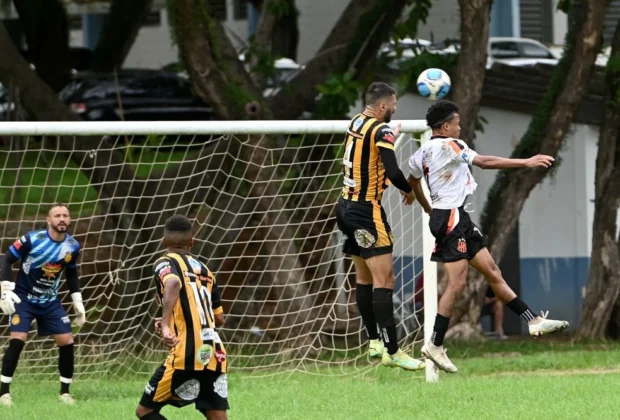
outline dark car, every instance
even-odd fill
[[[116,73],[100,73],[84,72],[74,75],[71,82],[59,93],[60,99],[85,120],[90,121],[161,121],[214,120],[213,109],[192,91],[190,80],[175,73],[158,70],[134,69],[125,69]]]

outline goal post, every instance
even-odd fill
[[[355,375],[376,367],[366,358],[366,336],[355,305],[355,278],[351,260],[342,256],[340,235],[332,211],[342,188],[343,140],[348,121],[298,121],[0,122],[0,210],[1,244],[4,253],[12,242],[26,231],[45,228],[46,211],[53,202],[67,203],[73,219],[70,231],[81,244],[81,283],[88,313],[86,325],[76,332],[76,375],[86,377],[109,375],[117,377],[150,373],[167,354],[152,329],[152,319],[157,312],[151,265],[162,251],[161,242],[164,221],[172,214],[185,214],[193,221],[196,241],[192,251],[205,259],[223,289],[222,301],[228,319],[220,332],[231,353],[231,369],[261,375],[300,371],[322,374]],[[428,217],[417,204],[405,206],[396,187],[389,187],[382,202],[394,234],[395,310],[401,344],[419,358],[421,343],[430,338],[437,308],[437,266],[429,260],[434,241],[428,227]],[[20,371],[39,379],[56,378],[55,354],[49,342],[33,335],[20,364]],[[407,160],[429,136],[425,120],[404,120],[395,150],[403,171],[408,174]],[[66,286],[61,286],[61,299],[72,319],[73,314]],[[437,369],[428,363],[426,381],[437,381]],[[0,336],[8,337],[8,320],[0,315]]]

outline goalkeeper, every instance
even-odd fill
[[[70,320],[60,302],[58,294],[62,273],[65,272],[77,316],[75,324],[81,327],[85,322],[85,311],[80,290],[77,263],[80,251],[80,244],[66,232],[71,222],[69,211],[64,204],[54,204],[49,210],[47,218],[48,229],[29,232],[13,243],[3,257],[1,271],[1,279],[0,310],[10,317],[10,340],[2,361],[0,384],[0,405],[11,406],[12,402],[9,388],[33,320],[36,318],[39,336],[53,336],[59,351],[60,393],[60,401],[67,404],[73,404],[74,400],[69,391],[74,371],[74,342]],[[11,281],[11,266],[20,259],[21,265],[16,282]]]

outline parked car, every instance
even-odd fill
[[[265,97],[270,97],[276,94],[279,89],[296,75],[299,71],[303,70],[304,66],[300,65],[290,58],[281,58],[274,61],[275,76],[267,79],[263,95]],[[175,72],[180,76],[185,78],[189,77],[186,71],[181,69],[181,67],[178,62],[173,62],[162,67],[161,70]],[[246,57],[241,53],[238,58],[243,62]]]
[[[496,62],[512,66],[530,66],[538,63],[557,64],[559,56],[550,49],[541,43],[535,40],[527,38],[505,37],[490,37],[488,45],[487,69],[491,67]],[[411,58],[425,51],[434,54],[457,54],[460,50],[460,39],[447,39],[443,41],[431,44],[425,40],[418,40],[404,39],[399,42],[404,50],[401,59],[394,60],[387,65],[393,68],[398,68],[398,64],[404,60]],[[387,57],[396,57],[396,54],[388,52]]]
[[[112,73],[98,73],[84,72],[74,75],[72,81],[59,93],[60,99],[85,120],[92,121],[115,121],[119,120],[140,121],[173,120],[210,120],[214,118],[213,109],[194,93],[189,80],[175,73],[158,70],[134,69],[126,69],[118,72],[117,76]]]

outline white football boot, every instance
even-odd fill
[[[1,396],[0,397],[0,406],[8,407],[12,407],[13,405],[12,398],[10,394],[11,393],[7,393]]]
[[[422,347],[421,351],[423,356],[433,361],[438,368],[448,373],[455,373],[458,371],[457,367],[453,364],[447,356],[447,350],[442,346],[436,346],[430,341]]]
[[[537,337],[542,335],[564,330],[569,326],[569,322],[561,320],[555,320],[547,319],[548,311],[546,312],[541,312],[541,316],[537,317],[533,320],[528,323],[528,326],[530,335]]]

